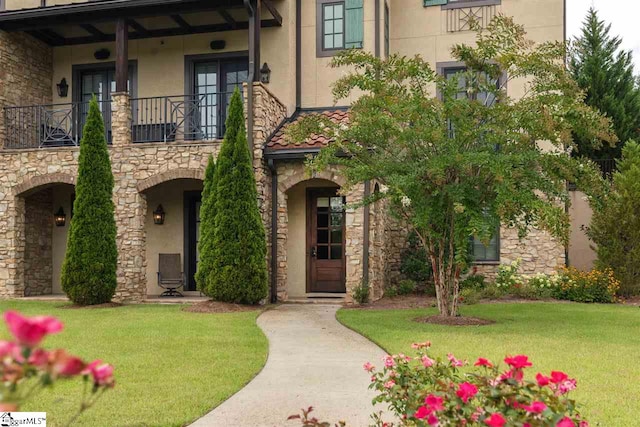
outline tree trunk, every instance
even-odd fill
[[[446,256],[444,250],[437,250],[430,244],[427,251],[429,260],[432,266],[438,309],[441,316],[452,317],[458,315],[459,297],[459,285],[460,267],[454,264],[453,257]],[[438,246],[442,248],[443,244]]]

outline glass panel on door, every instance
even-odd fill
[[[215,139],[218,135],[218,115],[217,110],[218,74],[218,63],[199,63],[195,64],[194,92],[195,98],[193,101],[194,115],[195,122],[193,127],[194,139]]]

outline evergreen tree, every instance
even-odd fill
[[[70,225],[70,231],[65,258],[62,268],[62,288],[72,302],[77,304],[90,305],[110,302],[117,287],[116,274],[117,262],[116,229],[112,196],[114,183],[105,134],[104,124],[95,95],[90,103],[87,119],[83,129],[83,136],[81,140],[75,203],[73,209],[74,215]]]
[[[622,41],[619,37],[610,35],[611,26],[599,19],[596,10],[591,7],[583,24],[582,33],[575,41],[569,63],[570,71],[580,87],[586,92],[586,105],[596,108],[612,119],[615,132],[620,142],[640,137],[640,90],[633,72],[632,52],[628,51],[621,51],[620,46]],[[611,159],[620,157],[622,144],[612,146],[604,143],[600,149],[594,149],[589,142],[577,136],[578,155],[583,155],[594,159]]]
[[[267,297],[267,277],[265,232],[258,207],[256,185],[251,155],[247,145],[244,114],[240,92],[236,89],[231,99],[222,148],[218,158],[216,173],[217,183],[215,209],[216,213],[213,249],[214,266],[208,280],[208,285],[212,297],[219,301],[254,304]]]
[[[633,141],[628,141],[622,149],[622,158],[617,163],[617,171],[613,176],[613,185],[610,193],[603,204],[595,205],[591,224],[588,231],[588,235],[597,246],[596,250],[598,258],[596,264],[600,268],[611,268],[621,283],[620,294],[627,296],[640,294],[640,214],[640,149],[640,145]]]
[[[215,218],[216,182],[215,175],[216,165],[213,156],[209,156],[208,163],[205,174],[204,186],[202,194],[202,201],[200,211],[200,236],[198,248],[199,252],[199,260],[195,277],[197,288],[206,295],[211,296],[207,286],[207,281],[213,266],[213,243],[215,224]]]

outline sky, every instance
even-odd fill
[[[611,25],[610,35],[618,35],[623,39],[622,48],[633,51],[633,55],[635,67],[635,74],[640,74],[640,36],[638,15],[640,14],[640,4],[634,0],[567,0],[567,36],[571,38],[580,34],[580,30],[588,9],[592,6],[597,10],[600,18]]]

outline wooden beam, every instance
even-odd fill
[[[126,20],[123,18],[119,18],[116,24],[116,92],[128,92],[128,26]]]
[[[127,25],[134,29],[137,32],[144,35],[148,35],[149,31],[141,24],[135,20],[133,19],[127,19],[126,21]]]
[[[237,29],[237,25],[238,25],[237,21],[230,15],[228,11],[224,9],[221,9],[217,11],[220,16],[230,25],[232,29]]]
[[[38,32],[42,33],[45,36],[51,39],[55,44],[59,45],[64,44],[65,40],[65,38],[56,32],[52,30],[48,29],[43,29]]]
[[[49,45],[56,46],[59,44],[55,40],[50,37],[47,36],[40,31],[38,30],[32,30],[26,32],[31,35],[33,37]]]
[[[82,24],[79,26],[89,33],[97,37],[104,37],[107,35],[101,31],[93,25],[89,24]]]
[[[275,6],[272,2],[271,0],[261,0],[263,5],[264,5],[271,14],[278,24],[278,26],[282,26],[282,17]]]
[[[137,32],[129,33],[129,39],[133,40],[160,37],[167,37],[187,35],[192,34],[213,33],[233,30],[229,24],[224,23],[196,26],[192,26],[190,30],[178,27],[148,30],[143,34]],[[115,41],[115,34],[106,34],[105,39],[101,41],[94,36],[66,38],[60,45],[77,45],[108,41]],[[261,28],[270,28],[279,26],[276,20],[261,20]],[[237,30],[247,30],[250,24],[245,20],[244,22],[237,22]],[[48,43],[52,45],[57,45],[59,44]]]
[[[174,15],[170,15],[171,19],[175,22],[182,28],[186,29],[190,29],[192,27],[191,26],[181,15],[177,14],[172,14]]]

